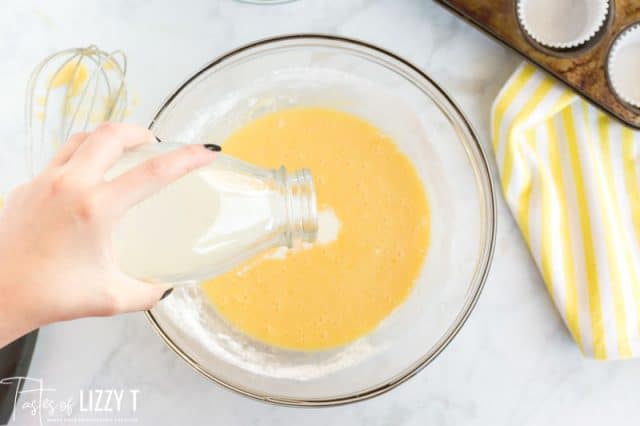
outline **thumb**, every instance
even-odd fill
[[[169,295],[173,290],[172,285],[161,283],[153,283],[129,278],[121,281],[120,290],[124,296],[121,300],[118,310],[122,313],[149,310],[159,301]]]

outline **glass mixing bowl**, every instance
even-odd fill
[[[415,66],[387,51],[359,41],[324,35],[292,35],[256,42],[228,53],[208,64],[182,84],[164,103],[149,126],[163,140],[222,143],[229,134],[247,122],[275,110],[299,106],[325,106],[349,112],[364,118],[389,134],[415,165],[426,190],[431,210],[431,242],[420,276],[407,300],[397,308],[371,333],[348,345],[330,351],[300,352],[271,347],[249,338],[226,323],[206,300],[199,287],[179,288],[147,314],[152,325],[168,345],[190,365],[209,379],[250,397],[286,405],[333,405],[366,399],[394,388],[431,362],[451,341],[468,317],[479,296],[491,262],[495,236],[495,207],[494,192],[485,156],[469,123],[453,100],[431,79]]]

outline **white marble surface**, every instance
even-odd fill
[[[296,409],[277,407],[246,399],[205,380],[174,355],[154,333],[141,313],[110,319],[89,319],[54,325],[42,330],[29,376],[43,378],[46,386],[57,388],[56,397],[75,395],[82,389],[115,388],[139,389],[137,413],[125,412],[145,425],[200,424],[241,425],[301,424],[416,425],[499,425],[634,424],[640,421],[637,391],[640,361],[601,363],[582,358],[568,335],[546,293],[544,286],[503,201],[499,196],[499,229],[494,265],[480,302],[460,334],[438,359],[412,380],[387,394],[363,403],[328,409]],[[55,50],[94,43],[108,49],[122,48],[130,58],[129,85],[142,101],[130,119],[146,123],[157,106],[176,84],[207,61],[229,49],[258,38],[292,32],[327,32],[360,38],[392,50],[423,68],[447,89],[467,112],[484,146],[489,149],[489,109],[493,98],[520,58],[427,0],[305,0],[278,6],[255,6],[228,0],[155,1],[95,0],[47,2],[4,0],[0,20],[0,194],[24,179],[22,115],[26,76],[38,60]],[[37,419],[21,413],[17,424],[38,424]]]

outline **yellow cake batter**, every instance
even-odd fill
[[[216,309],[233,325],[256,339],[280,347],[301,350],[321,350],[343,345],[371,331],[407,297],[418,275],[427,250],[429,231],[429,213],[425,191],[412,164],[390,139],[369,123],[350,114],[323,108],[297,108],[271,113],[248,124],[232,135],[224,144],[224,152],[263,167],[273,168],[284,164],[289,171],[305,167],[312,171],[317,192],[319,211],[333,211],[340,224],[337,240],[326,244],[316,244],[312,248],[290,252],[284,257],[264,255],[202,285]]]

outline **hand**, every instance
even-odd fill
[[[74,134],[46,168],[32,181],[15,189],[0,212],[0,330],[0,348],[34,328],[53,322],[87,316],[105,316],[151,308],[171,286],[164,284],[139,281],[124,274],[114,260],[111,244],[111,237],[114,226],[127,209],[192,170],[209,163],[216,154],[199,145],[190,145],[151,159],[108,182],[104,180],[104,174],[119,158],[125,149],[154,140],[151,132],[141,127],[131,125],[104,123],[95,132]]]

